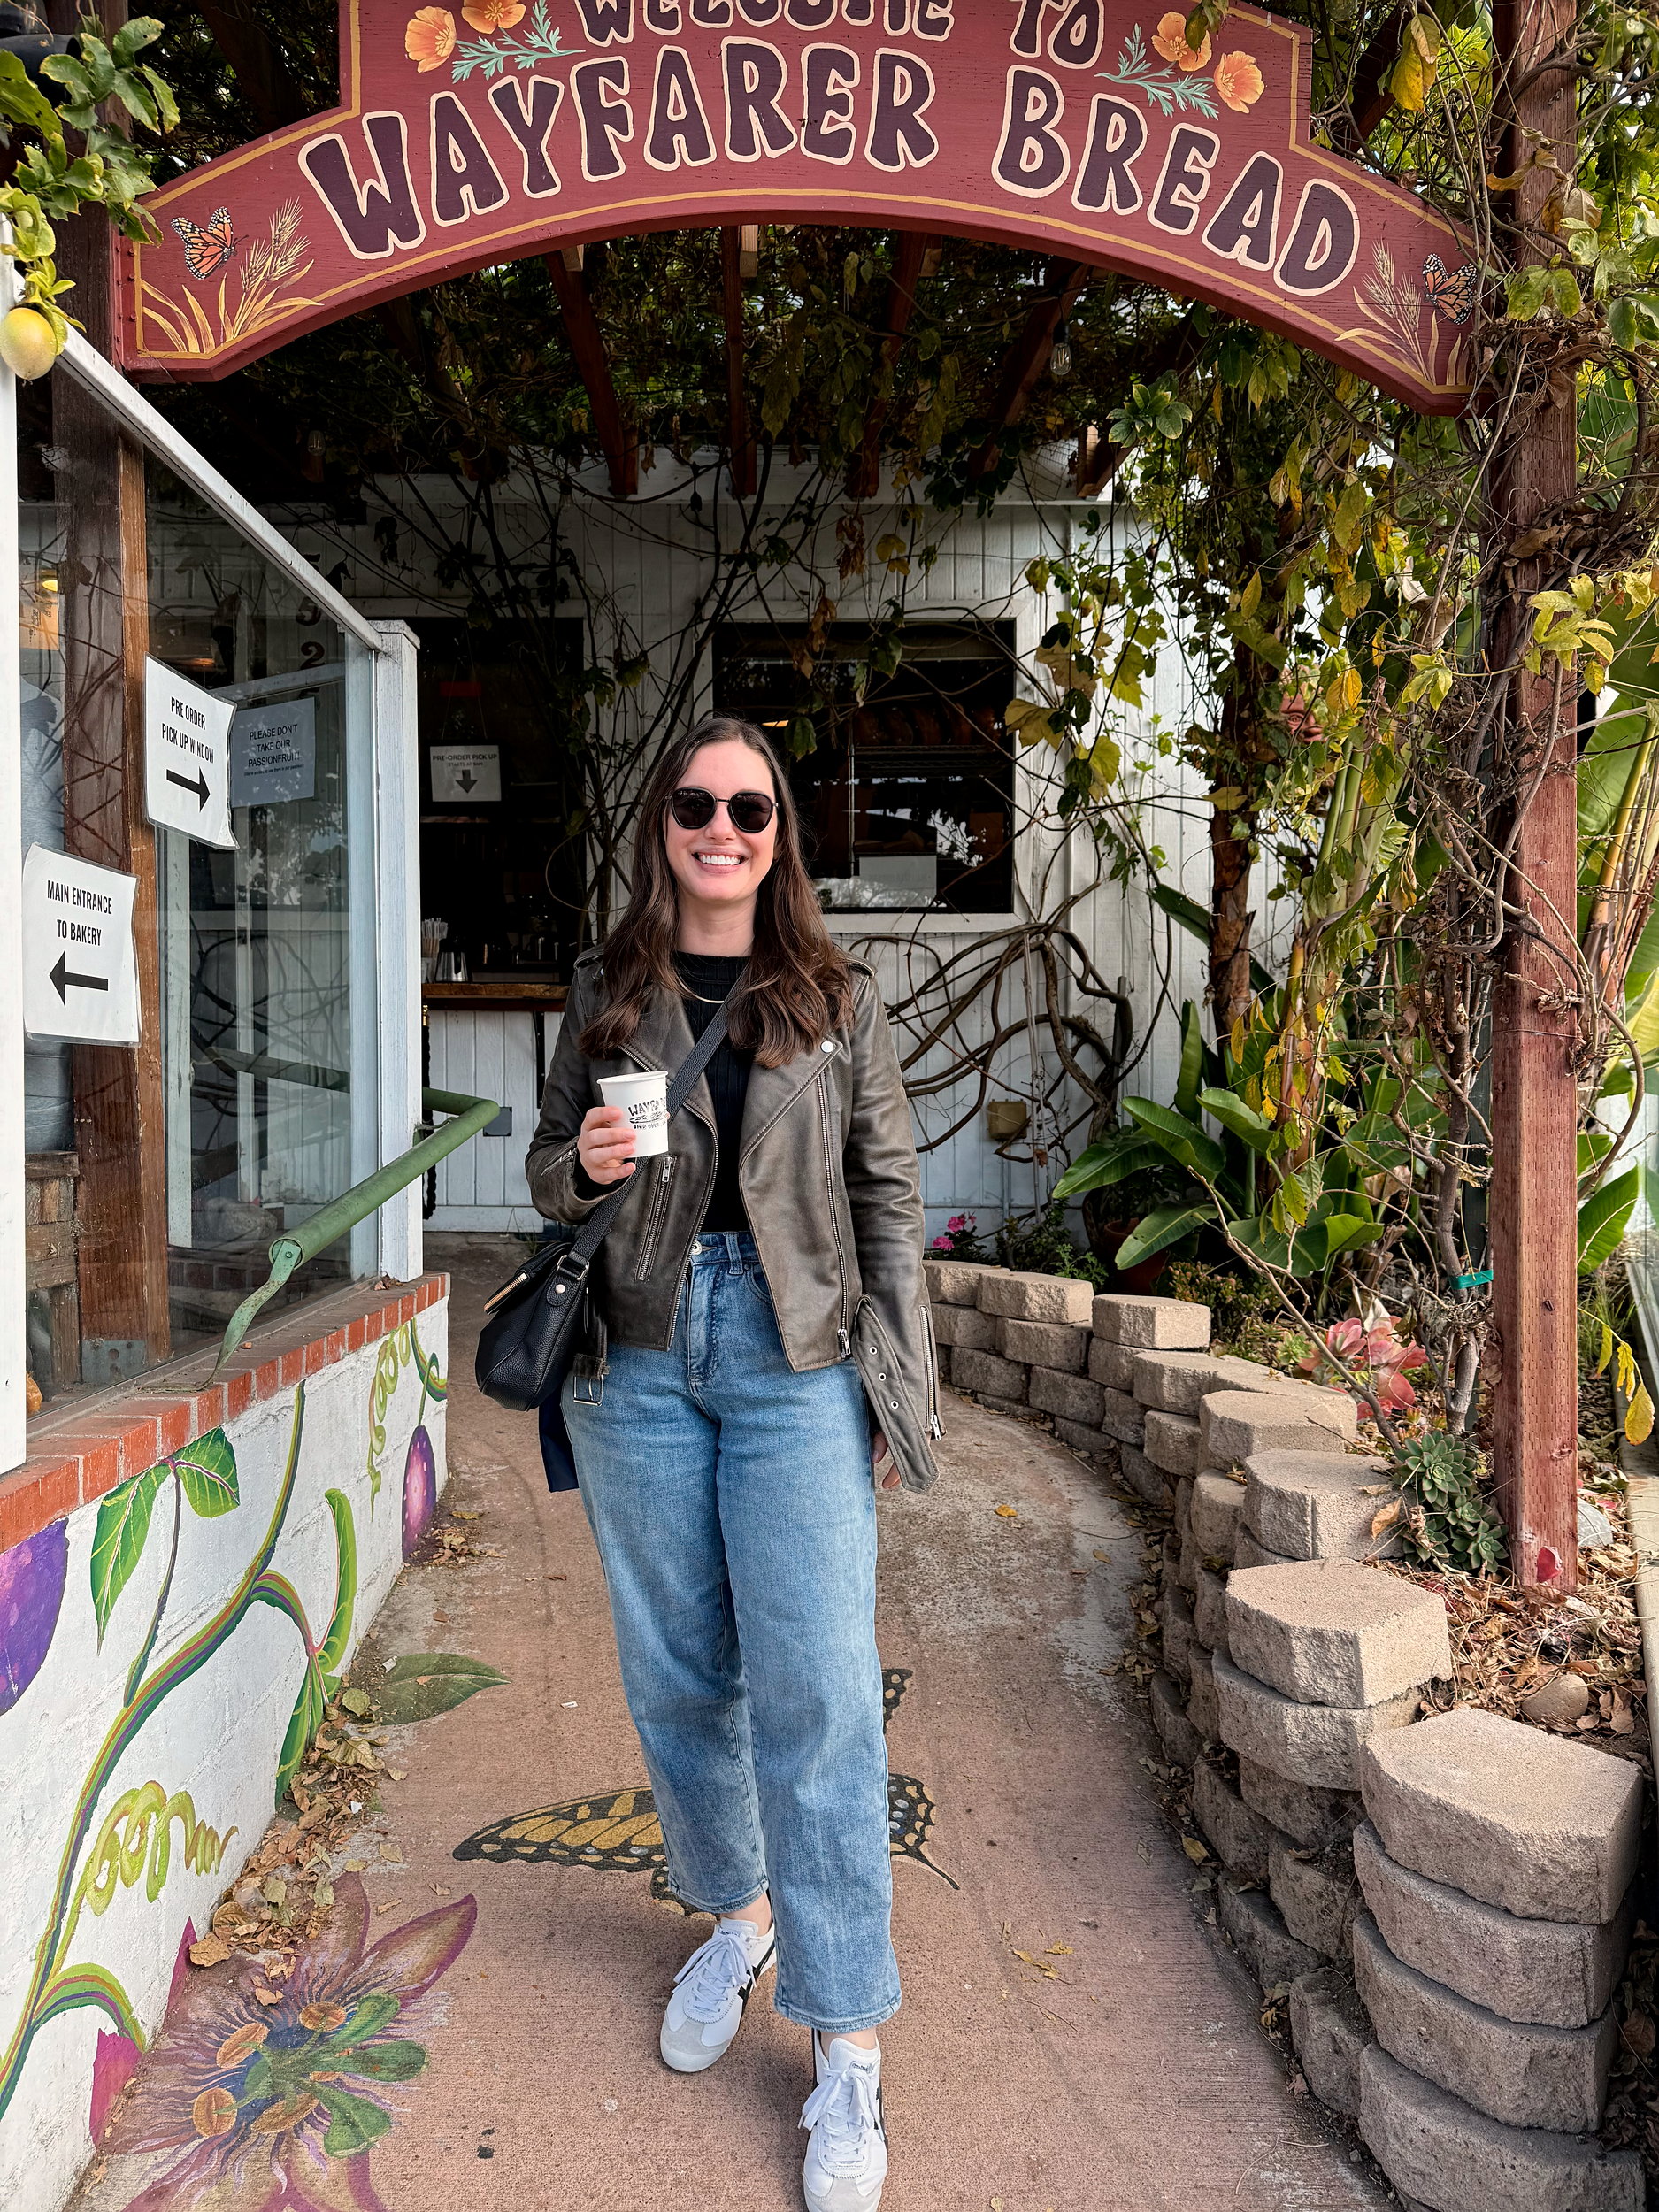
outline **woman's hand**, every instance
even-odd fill
[[[589,1109],[582,1119],[577,1140],[578,1160],[593,1182],[603,1185],[617,1183],[634,1172],[637,1138],[623,1107],[602,1105]]]
[[[899,1486],[901,1479],[900,1471],[892,1457],[890,1448],[883,1432],[879,1428],[872,1430],[871,1442],[872,1474],[882,1488],[890,1489]]]

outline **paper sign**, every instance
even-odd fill
[[[461,746],[433,745],[429,749],[432,799],[437,803],[499,802],[501,795],[499,746],[493,745]]]
[[[199,842],[232,849],[235,843],[229,819],[227,738],[234,710],[232,703],[202,688],[151,657],[145,658],[145,811],[151,823],[180,832]]]
[[[136,1045],[139,1036],[139,1003],[132,920],[137,878],[36,845],[30,848],[24,863],[21,933],[24,975],[24,1026],[29,1035],[113,1044]]]
[[[284,803],[311,799],[315,795],[315,700],[307,699],[243,708],[236,712],[230,730],[230,802],[233,806]]]

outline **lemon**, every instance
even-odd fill
[[[12,308],[0,322],[0,358],[22,380],[33,380],[46,373],[55,362],[59,348],[51,326],[42,314],[27,305]]]

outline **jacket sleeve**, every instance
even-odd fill
[[[931,1435],[939,1435],[935,1356],[923,1267],[924,1217],[910,1110],[884,1004],[872,977],[861,978],[849,1041],[852,1061],[852,1117],[844,1150],[843,1169],[863,1289],[882,1319],[918,1419]]]
[[[577,1192],[575,1140],[585,1114],[596,1102],[589,1064],[576,1042],[592,1011],[585,979],[579,977],[572,985],[545,1084],[539,1122],[526,1156],[526,1172],[534,1204],[545,1217],[572,1225],[583,1223],[605,1193],[585,1198]]]

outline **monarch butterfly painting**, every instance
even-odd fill
[[[651,1895],[666,1903],[677,1903],[668,1882],[665,1849],[651,1791],[641,1787],[602,1792],[511,1816],[473,1833],[453,1849],[457,1860],[584,1866],[601,1871],[630,1872],[652,1871]],[[923,1782],[892,1772],[888,1778],[889,1842],[893,1856],[910,1858],[941,1875],[953,1889],[959,1886],[927,1856],[925,1847],[938,1811]],[[884,1669],[884,1722],[889,1720],[910,1678],[910,1669]]]
[[[1448,272],[1438,253],[1430,253],[1424,261],[1425,299],[1446,320],[1459,326],[1469,319],[1475,300],[1478,272],[1474,264],[1466,265],[1455,272]]]
[[[181,215],[172,219],[172,227],[182,240],[188,274],[198,281],[205,280],[216,274],[236,252],[236,244],[227,207],[219,207],[205,227]]]

